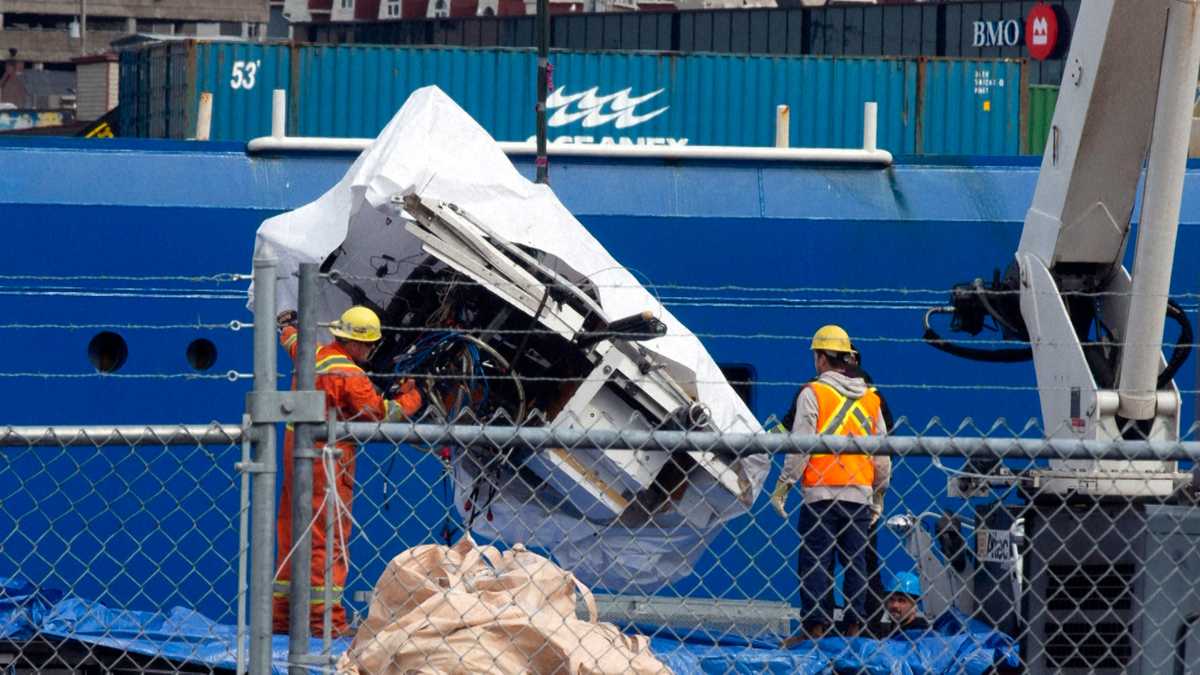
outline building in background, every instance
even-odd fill
[[[423,19],[477,16],[527,16],[536,14],[536,0],[283,0],[283,14],[291,23],[313,23],[363,21],[385,21],[401,19]],[[551,14],[651,11],[659,12],[686,9],[777,7],[777,0],[550,0]]]
[[[269,0],[269,9],[268,20],[266,28],[266,37],[270,39],[286,39],[292,37],[289,22],[285,15],[285,0]]]
[[[273,4],[283,5],[281,13],[289,21],[296,23],[311,23],[429,18],[453,18],[471,16],[526,16],[535,14],[536,0],[273,0]],[[718,9],[794,7],[813,7],[849,5],[905,4],[953,0],[550,0],[553,14]]]
[[[26,68],[22,62],[9,61],[5,63],[3,73],[0,77],[0,103],[6,104],[5,108],[29,110],[52,110],[73,109],[76,101],[76,90],[75,73],[68,71],[47,70],[39,68]]]
[[[133,33],[149,33],[217,38],[259,39],[266,36],[270,16],[269,0],[0,0],[0,58],[24,63],[26,67],[71,71],[75,58],[109,51],[111,42]]]
[[[0,104],[7,109],[0,120],[0,132],[61,126],[66,134],[69,125],[100,119],[117,105],[119,68],[112,44],[140,35],[242,40],[258,40],[270,37],[289,37],[289,28],[282,14],[282,0],[156,0],[0,0],[0,62],[4,63],[0,81]]]
[[[26,68],[23,62],[7,61],[0,76],[0,133],[40,128],[63,127],[73,121],[76,104],[76,85],[74,72],[50,70],[39,68]]]
[[[119,94],[119,66],[118,57],[112,51],[97,55],[81,57],[74,60],[76,68],[75,78],[76,84],[76,119],[82,121],[95,121],[117,106]]]

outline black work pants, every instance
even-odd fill
[[[866,599],[869,594],[867,561],[870,535],[872,514],[870,505],[834,500],[805,503],[800,510],[799,525],[800,544],[799,555],[799,567],[802,617],[805,626],[817,624],[828,626],[832,624],[836,583],[835,567],[840,562],[843,568],[843,597],[846,603],[844,618],[845,623],[862,626],[866,617]]]

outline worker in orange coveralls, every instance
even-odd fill
[[[315,386],[326,393],[326,408],[334,410],[338,420],[371,421],[399,421],[415,415],[423,404],[412,380],[405,380],[395,400],[382,397],[363,369],[382,335],[379,317],[369,308],[356,306],[349,309],[329,328],[336,340],[316,350]],[[310,627],[314,635],[321,635],[324,609],[326,537],[333,537],[332,581],[333,586],[332,631],[335,637],[350,633],[341,596],[348,576],[348,544],[351,527],[350,508],[354,485],[356,445],[351,440],[337,443],[341,455],[333,461],[337,495],[346,508],[336,512],[333,532],[326,532],[324,515],[317,517],[312,527]],[[275,583],[273,602],[273,631],[287,634],[289,627],[289,600],[290,564],[286,559],[293,546],[291,503],[294,443],[294,434],[290,424],[286,432],[284,446],[284,478],[277,524],[278,547],[277,570],[281,570]],[[297,355],[298,335],[295,312],[290,310],[280,314],[277,320],[282,329],[280,341],[294,361]],[[322,514],[327,473],[320,458],[313,460],[313,515]]]

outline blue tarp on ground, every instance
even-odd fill
[[[112,609],[97,603],[73,597],[64,597],[61,592],[42,590],[25,581],[0,578],[0,638],[16,641],[27,640],[36,636],[66,640],[151,657],[159,657],[179,663],[203,664],[215,668],[236,669],[236,627],[217,623],[190,609],[175,607],[163,612],[150,612]],[[288,636],[274,636],[273,641],[273,672],[287,675]],[[334,640],[334,652],[339,655],[349,647],[350,639]],[[310,647],[310,653],[320,653],[322,641],[314,639]]]
[[[654,637],[651,646],[654,653],[676,673],[795,673],[806,675],[845,673],[876,675],[922,675],[929,674],[982,675],[994,666],[1003,665],[1016,667],[1020,665],[1015,641],[956,612],[940,618],[929,631],[913,632],[901,638],[888,640],[827,638],[808,642],[789,650],[776,649],[760,641],[722,639],[718,642],[709,637],[682,639]]]
[[[726,636],[720,639],[698,634],[666,637],[660,632],[651,639],[651,649],[667,666],[680,675],[716,673],[795,673],[817,675],[844,672],[895,675],[951,674],[981,675],[996,664],[1019,665],[1014,641],[958,614],[941,618],[929,632],[899,640],[848,639],[828,638],[788,650],[771,648],[768,643]],[[0,638],[19,641],[39,635],[175,661],[232,669],[236,663],[236,627],[215,623],[193,610],[178,607],[162,612],[119,610],[36,587],[24,581],[0,578]],[[275,636],[273,644],[274,672],[287,673],[287,636]],[[334,651],[338,655],[348,649],[350,639],[335,640]],[[320,640],[314,640],[309,651],[320,652]]]

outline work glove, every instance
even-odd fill
[[[298,322],[298,316],[296,310],[285,310],[277,315],[276,320],[277,326],[281,329],[288,326],[296,326]]]
[[[871,512],[872,512],[871,521],[872,527],[880,519],[883,511],[885,492],[884,490],[875,490],[872,495]]]
[[[398,394],[393,399],[399,403],[406,417],[410,419],[416,416],[423,404],[423,400],[414,380],[409,377],[400,383]]]
[[[775,509],[782,517],[787,518],[788,515],[786,503],[788,495],[794,484],[781,479],[777,482],[771,497],[771,502]]]

